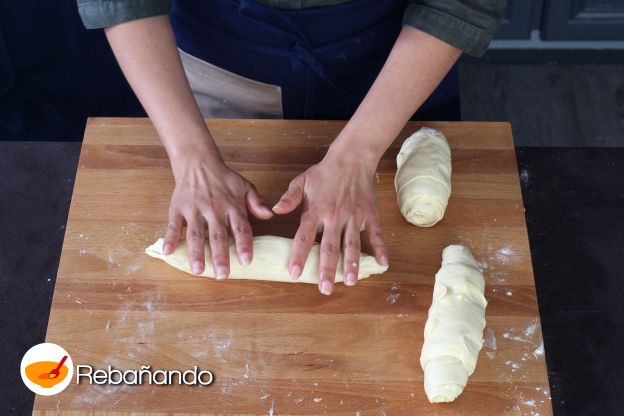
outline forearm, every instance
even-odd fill
[[[357,110],[330,148],[328,154],[335,155],[341,159],[351,156],[370,164],[375,168],[380,158],[410,118],[435,89],[461,54],[460,50],[432,36],[412,27],[404,26],[383,68]]]
[[[193,155],[218,158],[218,150],[204,122],[193,96],[182,66],[177,50],[174,35],[168,17],[163,15],[128,22],[113,26],[105,30],[108,40],[124,74],[155,126],[171,160],[175,172],[176,164]]]

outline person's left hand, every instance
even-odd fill
[[[379,265],[387,265],[387,254],[380,227],[373,183],[377,162],[366,162],[349,152],[338,157],[330,151],[324,159],[292,180],[287,190],[272,210],[277,214],[285,214],[291,212],[303,202],[303,208],[300,225],[295,235],[289,262],[289,273],[294,280],[301,275],[304,265],[318,232],[323,232],[320,248],[319,281],[319,289],[321,293],[328,295],[332,293],[339,256],[342,252],[343,260],[344,283],[350,287],[357,283],[360,252],[360,231],[364,230]]]

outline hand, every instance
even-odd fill
[[[186,225],[186,238],[188,246],[189,263],[193,274],[202,274],[205,267],[204,250],[206,226],[207,227],[214,274],[217,279],[224,279],[229,275],[230,269],[228,227],[234,239],[239,263],[245,266],[251,262],[253,254],[253,236],[247,215],[248,211],[258,219],[268,219],[274,214],[265,206],[262,198],[251,183],[230,168],[219,158],[211,157],[201,154],[175,161],[173,170],[176,182],[171,201],[168,226],[162,252],[169,254],[177,247],[182,234],[183,225]]]
[[[371,245],[377,262],[383,265],[387,265],[387,255],[380,228],[373,181],[376,163],[364,162],[353,154],[337,157],[329,152],[327,156],[319,163],[313,166],[292,180],[287,191],[273,208],[274,213],[281,214],[292,212],[298,205],[303,203],[303,208],[300,225],[295,236],[289,261],[289,273],[293,279],[299,277],[318,232],[323,232],[320,249],[319,280],[319,289],[321,293],[328,295],[332,292],[340,253],[343,252],[344,283],[349,286],[355,285],[357,281],[361,244],[359,231],[364,230]]]

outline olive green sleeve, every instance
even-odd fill
[[[173,0],[77,0],[78,10],[84,25],[88,29],[104,28],[128,21],[165,14],[168,14],[171,10]]]
[[[403,17],[403,24],[411,26],[423,31],[460,49],[467,54],[478,57],[484,54],[492,38],[499,26],[507,0],[410,0]]]

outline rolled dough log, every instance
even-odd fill
[[[244,279],[318,284],[319,245],[315,243],[308,257],[300,277],[296,280],[291,279],[288,270],[288,264],[292,239],[275,236],[256,236],[253,242],[253,261],[248,266],[242,266],[238,263],[234,243],[230,242],[229,254],[230,258],[230,279]],[[164,261],[170,265],[185,272],[190,273],[190,266],[187,253],[187,245],[185,241],[181,241],[175,251],[169,255],[165,255],[162,251],[163,241],[161,237],[152,245],[146,248],[146,254]],[[380,274],[386,271],[388,267],[379,265],[373,256],[365,254],[360,255],[358,281],[375,274]],[[209,277],[214,277],[208,241],[205,242],[205,272],[200,276]],[[343,282],[342,255],[339,259],[335,282]]]
[[[460,245],[450,245],[443,250],[442,266],[436,275],[432,302],[424,332],[424,342],[420,358],[420,362],[424,372],[424,388],[430,403],[450,402],[460,395],[467,383],[468,377],[475,369],[478,354],[483,344],[483,330],[485,326],[485,310],[487,302],[484,296],[485,282],[477,263],[468,249]]]
[[[450,149],[446,139],[440,131],[430,128],[422,128],[404,141],[397,157],[397,172],[395,178],[395,186],[399,207],[406,220],[413,224],[423,227],[431,227],[443,218],[451,191],[451,158]]]

